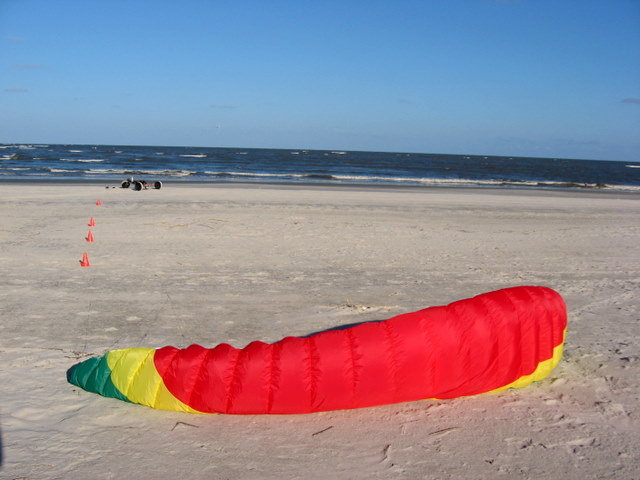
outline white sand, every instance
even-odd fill
[[[394,479],[407,478],[640,479],[639,365],[640,353],[640,195],[461,189],[408,189],[166,185],[162,190],[138,192],[91,185],[4,184],[0,184],[0,403],[1,478],[56,479],[151,478],[230,479]],[[78,361],[119,347],[203,344],[210,347],[225,340],[239,348],[254,340],[275,341],[287,335],[304,335],[338,325],[383,318],[429,306],[443,304],[495,289],[524,284],[551,286],[563,295],[569,307],[569,329],[564,360],[548,379],[524,389],[447,401],[423,401],[365,409],[294,416],[189,415],[155,410],[84,392],[66,382],[65,371]],[[90,216],[95,217],[94,243],[85,242]],[[79,261],[86,250],[92,267],[81,269]]]

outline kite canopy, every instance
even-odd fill
[[[560,360],[567,323],[566,307],[560,295],[549,288],[528,286],[503,289],[452,303],[397,316],[384,321],[363,323],[346,329],[326,331],[305,337],[287,337],[273,344],[255,341],[240,350],[222,342],[211,350],[195,344],[181,350],[170,346],[159,349],[135,348],[110,351],[102,357],[89,359],[72,367],[66,374],[69,382],[91,392],[160,409],[200,413],[257,414],[288,414],[357,408],[423,399],[446,399],[526,386],[547,376]]]

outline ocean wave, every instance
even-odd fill
[[[333,175],[332,177],[336,180],[349,182],[360,183],[411,184],[431,185],[435,186],[442,185],[480,185],[491,186],[504,185],[504,180],[480,180],[470,179],[448,178],[405,177],[353,175]],[[521,186],[526,182],[516,182]]]
[[[85,159],[63,158],[49,158],[48,161],[57,161],[73,163],[88,163],[103,162],[106,160],[102,159]],[[38,159],[40,158],[34,158],[34,160]]]
[[[328,174],[317,174],[311,173],[313,174],[306,174],[302,175],[303,178],[316,179],[332,180],[336,178],[334,175]]]
[[[42,145],[20,144],[3,144],[5,145],[0,145],[0,149],[24,149],[28,150],[40,148],[47,148],[50,146],[48,145]]]
[[[205,158],[209,155],[205,154],[182,154],[184,155],[179,155],[180,157],[185,158]]]
[[[86,175],[118,175],[139,176],[143,175],[148,176],[171,176],[175,177],[190,176],[197,173],[189,170],[147,170],[117,169],[90,169],[86,171]]]
[[[640,192],[640,186],[636,186],[616,185],[606,185],[605,190],[611,190],[627,192]]]
[[[18,177],[35,177],[40,179],[44,178],[48,179],[55,178],[57,177],[48,174],[44,174],[41,172],[23,172],[18,175]],[[2,172],[0,174],[3,175],[11,175],[16,176],[16,174],[14,173]]]
[[[101,169],[97,169],[93,168],[95,169],[90,169],[85,172],[89,175],[129,175],[138,173],[138,171],[134,171],[129,169],[117,169],[113,168]]]
[[[235,177],[249,179],[253,178],[257,180],[268,179],[323,181],[338,183],[399,185],[404,184],[431,186],[470,186],[551,188],[633,191],[640,191],[640,187],[623,185],[615,185],[580,183],[553,181],[524,181],[497,179],[473,179],[422,177],[401,177],[357,175],[343,175],[311,173],[307,174],[287,173],[265,173],[222,171],[206,171],[202,174],[220,177]]]
[[[204,171],[203,173],[207,175],[214,176],[228,176],[245,177],[268,178],[281,178],[292,177],[290,178],[302,177],[302,174],[290,174],[268,173],[241,172],[225,171]]]

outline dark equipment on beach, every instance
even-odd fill
[[[145,189],[145,190],[149,188],[160,189],[162,188],[162,181],[156,181],[152,183],[149,183],[144,180],[140,180],[134,181],[132,177],[131,179],[125,180],[121,183],[121,187],[126,189],[133,185],[134,189],[138,191]]]

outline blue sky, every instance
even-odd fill
[[[228,0],[0,0],[0,143],[61,143],[291,148],[506,155],[640,161],[640,1],[636,0],[312,0]]]

